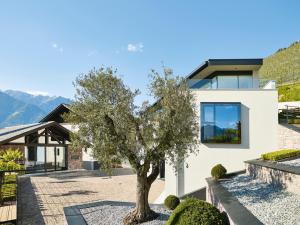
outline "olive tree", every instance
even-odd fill
[[[78,131],[72,135],[72,143],[77,146],[82,146],[91,148],[94,156],[99,160],[102,167],[111,168],[116,160],[127,160],[136,172],[137,179],[136,196],[136,208],[123,219],[124,224],[135,224],[156,218],[156,213],[149,208],[148,198],[150,187],[159,174],[159,163],[164,160],[173,165],[175,169],[179,162],[192,153],[196,151],[195,145],[197,141],[198,127],[194,105],[193,96],[184,80],[174,76],[170,70],[165,70],[163,75],[151,70],[149,90],[156,103],[151,105],[145,102],[140,106],[135,105],[135,97],[139,94],[139,90],[131,90],[117,74],[117,71],[110,68],[100,68],[78,77],[74,83],[76,90],[75,100],[71,106],[71,112],[66,118],[78,127]]]

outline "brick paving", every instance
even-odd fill
[[[78,171],[70,172],[66,172],[54,173],[46,175],[24,176],[20,176],[18,180],[18,209],[17,207],[18,221],[18,225],[59,225],[66,224],[63,208],[67,206],[89,203],[105,200],[133,202],[135,201],[135,195],[136,175],[122,175],[109,177],[104,175],[99,172],[85,171]],[[149,202],[154,202],[156,198],[158,198],[164,188],[164,182],[160,180],[156,180],[152,185],[149,197]]]

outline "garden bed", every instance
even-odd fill
[[[300,156],[299,158],[291,160],[284,161],[280,162],[279,163],[295,167],[300,167]]]
[[[263,223],[267,225],[294,225],[299,223],[300,219],[300,195],[283,190],[278,187],[271,184],[268,184],[257,179],[254,179],[246,174],[242,174],[231,178],[231,179],[221,181],[220,184],[224,187],[244,206],[256,217]]]
[[[69,207],[64,208],[65,214],[68,224],[72,224],[76,221],[76,225],[108,225],[106,224],[113,225],[123,225],[123,219],[130,211],[134,209],[135,203],[123,202],[107,201],[103,201],[89,204],[80,205]],[[167,209],[162,205],[151,204],[151,209],[158,213],[160,215],[154,220],[142,223],[144,225],[162,225],[166,223],[171,213],[171,211]]]

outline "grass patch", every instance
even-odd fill
[[[294,101],[300,101],[300,83],[294,83],[296,84],[291,84],[279,86],[278,89],[278,94],[279,102]]]
[[[282,150],[266,153],[261,155],[261,157],[263,160],[267,160],[276,161],[289,158],[299,156],[300,158],[300,150],[291,150],[287,149],[289,150]]]
[[[13,175],[5,175],[4,180],[4,184],[3,182],[1,193],[2,191],[2,197],[4,202],[7,201],[12,201],[16,200],[16,180],[17,178],[15,174],[11,174]]]

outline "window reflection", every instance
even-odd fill
[[[204,143],[228,143],[237,144],[241,143],[241,133],[240,110],[240,103],[201,103],[201,141]]]

